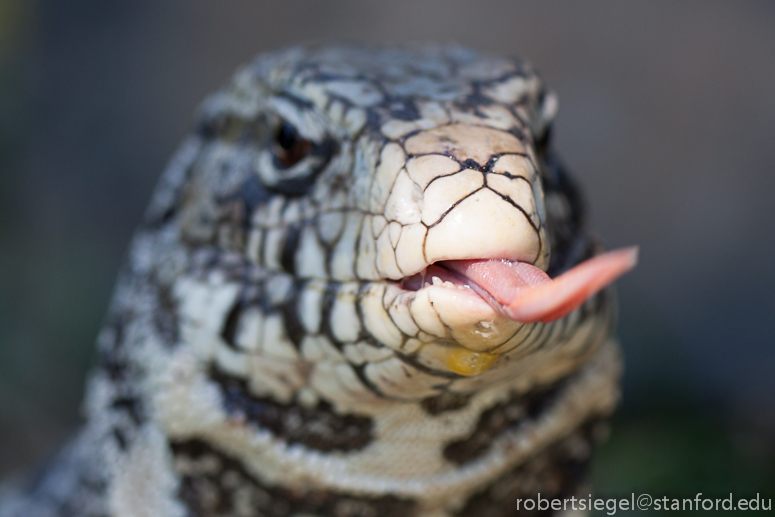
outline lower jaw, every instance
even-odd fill
[[[475,376],[490,370],[502,355],[493,351],[500,348],[518,331],[522,324],[509,319],[496,311],[465,283],[452,273],[439,266],[432,266],[424,272],[401,282],[393,283],[396,296],[390,306],[401,306],[407,318],[420,329],[421,333],[413,336],[416,345],[408,347],[420,362],[431,369],[451,372],[464,376]],[[394,323],[401,316],[393,315]]]

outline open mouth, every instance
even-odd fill
[[[635,266],[637,262],[638,250],[632,247],[612,251],[590,258],[554,279],[550,278],[544,271],[526,262],[492,259],[447,260],[434,263],[418,274],[402,279],[398,286],[407,291],[418,291],[429,286],[439,286],[451,289],[467,289],[479,296],[495,310],[512,320],[525,323],[554,321],[567,315],[584,303],[588,298],[601,290]]]

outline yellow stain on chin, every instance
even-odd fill
[[[494,364],[498,357],[498,355],[481,352],[475,352],[462,347],[455,347],[449,351],[446,359],[445,364],[450,370],[456,373],[467,376],[477,375],[486,371]]]

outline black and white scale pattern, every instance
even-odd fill
[[[600,251],[586,228],[579,192],[551,149],[548,130],[557,105],[527,62],[489,57],[458,47],[396,49],[294,48],[264,55],[237,73],[231,84],[205,101],[197,130],[183,143],[161,179],[122,272],[106,326],[98,341],[100,361],[91,379],[86,402],[88,421],[80,436],[41,473],[4,489],[0,517],[269,516],[417,516],[514,515],[513,499],[535,493],[569,495],[578,491],[600,421],[613,410],[618,396],[619,355],[611,334],[615,306],[608,289],[563,319],[547,324],[523,324],[508,320],[452,284],[423,276],[427,267],[439,261],[468,258],[507,258],[532,262],[554,276]]]

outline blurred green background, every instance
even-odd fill
[[[92,349],[124,250],[164,163],[191,126],[198,101],[229,78],[234,69],[260,51],[303,41],[456,42],[487,51],[531,58],[561,100],[555,132],[557,147],[586,189],[594,225],[611,246],[641,244],[642,264],[620,283],[620,333],[628,362],[622,407],[613,424],[611,438],[596,460],[593,472],[596,494],[692,496],[696,494],[775,497],[775,65],[775,3],[764,1],[629,2],[395,1],[385,2],[289,0],[284,2],[179,0],[116,2],[100,0],[0,0],[0,476],[34,462],[66,439],[78,425],[84,378],[93,358]]]

